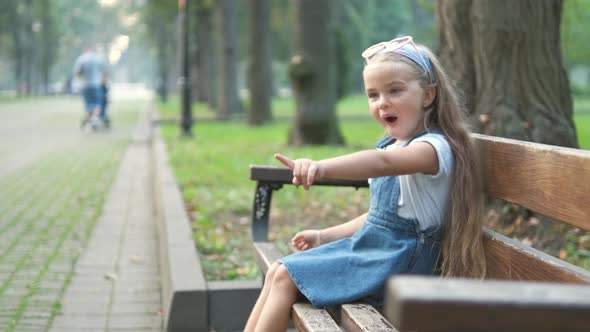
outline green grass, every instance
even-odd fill
[[[580,113],[583,112],[590,112],[590,96],[585,95],[583,96],[578,96],[574,97],[573,102],[573,106],[574,112]]]
[[[590,150],[590,112],[586,113],[574,113],[574,122],[576,126],[578,141],[580,148]]]
[[[274,153],[279,152],[289,156],[319,158],[334,156],[372,146],[382,134],[382,129],[376,125],[367,112],[365,120],[343,121],[339,124],[348,144],[344,146],[310,146],[295,148],[286,145],[289,122],[278,121],[270,125],[261,127],[250,127],[241,122],[197,122],[193,127],[194,138],[181,138],[178,126],[162,126],[162,133],[167,144],[170,161],[192,219],[196,245],[203,257],[202,262],[208,280],[229,279],[250,279],[257,275],[257,269],[250,255],[250,244],[249,221],[255,184],[248,180],[249,165],[254,164],[280,165],[273,157]],[[358,214],[366,199],[367,192],[344,188],[337,190],[330,188],[314,188],[307,193],[300,189],[286,188],[273,198],[273,214],[270,237],[284,243],[292,233],[304,227],[323,227],[325,219],[334,223],[348,220]],[[286,109],[277,109],[277,113],[287,115],[290,107],[284,99],[275,102]],[[318,206],[321,201],[325,208],[318,208],[316,212],[321,214],[308,213],[311,206]],[[177,107],[174,102],[163,107],[163,114],[171,114],[169,107]],[[322,224],[317,224],[318,220],[322,220]]]
[[[207,279],[211,280],[240,279],[250,279],[257,275],[257,269],[251,255],[249,223],[255,184],[248,180],[248,166],[252,164],[279,165],[272,155],[277,152],[295,157],[323,158],[371,147],[382,134],[382,129],[372,120],[367,109],[366,100],[363,96],[352,96],[339,103],[340,127],[346,141],[346,146],[321,146],[291,147],[286,144],[290,121],[280,120],[263,127],[251,127],[240,121],[197,121],[193,127],[194,138],[180,138],[178,125],[162,125],[162,131],[167,147],[171,164],[191,218],[196,243]],[[270,239],[282,246],[297,231],[304,228],[318,228],[348,220],[367,210],[367,190],[356,190],[348,188],[328,188],[314,187],[308,192],[290,187],[286,187],[273,197],[270,233]],[[590,113],[575,113],[575,119],[580,145],[586,149],[590,149]],[[282,119],[293,116],[294,108],[292,99],[275,99],[273,103],[273,112],[276,117]],[[172,98],[167,104],[160,104],[160,112],[164,118],[177,117],[180,108],[177,98]],[[203,104],[196,104],[193,109],[196,117],[215,117]]]

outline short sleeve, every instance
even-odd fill
[[[450,145],[444,136],[440,134],[434,133],[430,133],[414,139],[410,144],[414,144],[417,142],[425,142],[431,145],[435,150],[437,154],[439,164],[439,168],[437,174],[429,176],[435,177],[444,176],[450,176],[452,172],[453,166],[453,162],[452,151]]]

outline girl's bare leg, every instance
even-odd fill
[[[273,274],[272,283],[270,290],[259,316],[255,327],[255,331],[268,332],[278,331],[282,332],[286,331],[290,317],[291,307],[297,298],[298,290],[292,280],[285,267],[281,263],[275,270]]]
[[[270,266],[265,277],[265,281],[263,287],[254,307],[253,308],[243,332],[254,332],[261,312],[265,305],[268,295],[270,291],[275,272],[277,268],[280,264],[276,262]]]

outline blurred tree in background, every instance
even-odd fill
[[[216,28],[214,32],[217,42],[217,55],[218,65],[217,76],[218,88],[217,95],[218,119],[224,120],[228,119],[231,115],[243,112],[242,107],[238,92],[238,70],[237,66],[238,58],[238,7],[234,0],[216,0]]]
[[[177,38],[178,38],[176,21],[178,13],[177,3],[172,1],[148,0],[141,12],[144,24],[144,37],[152,50],[157,68],[155,87],[161,99],[166,102],[169,90],[176,91],[176,76],[178,72],[177,59]]]
[[[192,59],[193,65],[191,71],[193,92],[191,94],[196,102],[208,103],[212,109],[216,108],[216,96],[214,68],[215,60],[215,48],[213,44],[213,16],[215,5],[215,0],[206,0],[204,1],[193,1],[195,5],[191,6],[193,18],[190,20],[192,35],[191,41]]]
[[[270,24],[271,4],[271,0],[249,0],[250,6],[250,42],[249,46],[250,52],[248,71],[248,86],[250,93],[250,108],[248,112],[248,123],[254,125],[258,125],[270,122],[272,119],[271,107],[272,87],[272,62]]]
[[[342,144],[343,140],[335,113],[337,88],[336,79],[336,67],[335,60],[337,52],[333,24],[336,3],[332,0],[317,1],[313,0],[293,0],[295,19],[293,29],[294,52],[289,65],[289,75],[294,93],[296,108],[296,113],[289,134],[289,143],[294,145],[313,144]]]
[[[567,75],[562,58],[560,43],[560,27],[563,2],[559,0],[549,0],[545,1],[525,0],[516,1],[502,0],[491,2],[484,0],[439,0],[437,10],[439,28],[441,61],[448,72],[462,87],[466,93],[469,110],[473,116],[477,131],[487,134],[536,142],[571,147],[578,147],[572,115],[572,103]]]
[[[162,97],[178,93],[177,79],[178,75],[178,0],[5,0],[0,2],[0,91],[20,92],[24,95],[56,93],[72,73],[72,63],[87,42],[98,44],[110,61],[113,81],[130,82],[144,82],[159,92]],[[247,101],[252,84],[262,79],[249,76],[263,73],[269,68],[272,83],[270,90],[271,96],[290,96],[294,92],[288,74],[288,66],[295,51],[294,30],[296,1],[282,0],[269,0],[269,23],[262,29],[269,30],[268,44],[253,45],[264,40],[254,27],[264,21],[253,18],[257,11],[252,2],[247,0],[228,1],[228,9],[236,12],[232,20],[220,19],[217,14],[220,0],[191,0],[190,24],[191,76],[193,101],[207,103],[210,109],[220,113],[219,101],[230,102],[230,113],[241,107],[241,101]],[[363,62],[359,54],[370,45],[402,35],[413,35],[415,40],[444,55],[449,49],[444,39],[438,37],[435,16],[436,0],[338,0],[333,9],[329,42],[334,44],[333,61],[336,66],[334,91],[336,100],[350,93],[362,93],[362,74]],[[587,93],[590,76],[590,30],[586,28],[590,15],[590,2],[583,0],[564,1],[560,27],[538,26],[541,33],[551,30],[552,40],[556,40],[555,30],[560,33],[563,63],[572,77],[572,90],[577,93]],[[494,8],[484,8],[480,2],[473,0],[463,0],[464,6],[454,6],[445,15],[456,17],[457,28],[467,29],[473,25],[471,16],[476,12],[483,19],[494,13]],[[233,95],[233,101],[218,96],[219,78],[224,77],[222,69],[233,67],[231,74],[225,78],[226,82],[236,84],[223,93]],[[270,59],[259,61],[255,70],[247,68],[254,63],[255,54],[250,53],[256,45],[265,51]],[[475,91],[468,71],[457,74],[465,79],[464,87],[469,98],[474,98]],[[465,63],[452,68],[456,73],[468,68],[473,60],[465,57]],[[528,13],[505,13],[506,18],[527,19]],[[228,24],[234,25],[230,33],[220,34],[219,29]],[[530,2],[530,8],[535,9],[546,6],[546,2]],[[259,95],[244,106],[263,101],[267,98]],[[220,49],[226,53],[229,47],[233,60],[227,62]],[[267,114],[266,106],[257,105],[252,107]],[[475,47],[467,42],[463,47],[472,51]],[[227,38],[232,41],[221,47],[220,43]]]

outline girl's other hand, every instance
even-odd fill
[[[319,246],[321,241],[320,236],[320,230],[305,230],[298,233],[293,237],[291,241],[294,247],[301,251],[303,251]]]
[[[298,159],[294,160],[280,154],[275,154],[275,158],[293,171],[293,178],[292,183],[297,186],[299,185],[303,185],[305,190],[308,190],[315,180],[322,178],[325,171],[319,162],[309,159]]]

